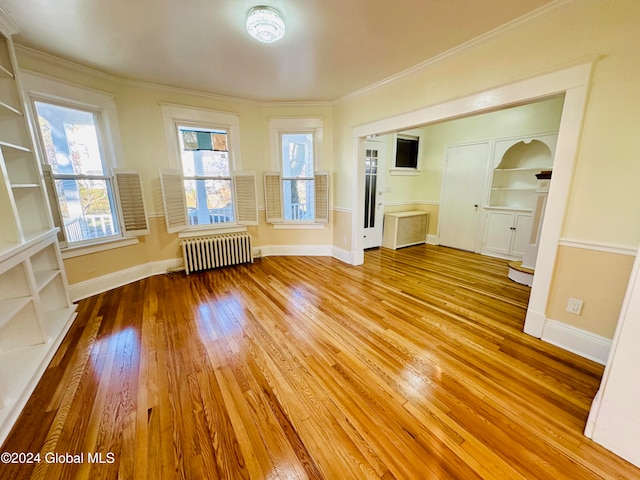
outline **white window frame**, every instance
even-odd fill
[[[62,257],[69,258],[138,243],[137,235],[145,235],[149,233],[143,199],[140,205],[145,217],[146,229],[128,233],[123,223],[123,214],[119,198],[116,178],[119,171],[133,172],[126,169],[117,119],[115,99],[108,94],[26,70],[21,70],[21,80],[25,102],[25,110],[35,143],[36,153],[43,169],[48,166],[37,121],[38,116],[35,107],[35,102],[48,103],[90,112],[96,114],[100,147],[106,175],[109,176],[114,197],[115,219],[118,223],[119,233],[111,236],[77,242],[67,245],[65,241],[60,242]],[[55,197],[55,193],[50,191],[49,195]]]
[[[392,136],[392,155],[391,157],[393,166],[389,170],[390,174],[399,176],[404,175],[410,176],[412,175],[416,176],[421,174],[424,148],[424,134],[422,129],[415,129],[394,133]],[[397,145],[397,141],[398,137],[405,137],[417,138],[418,142],[418,152],[416,168],[404,167],[396,167]]]
[[[284,181],[289,178],[284,178],[282,152],[282,134],[297,134],[312,133],[314,140],[314,176],[305,179],[314,181],[314,189],[318,173],[326,175],[326,172],[321,172],[323,164],[323,119],[319,117],[311,117],[291,118],[269,118],[271,161],[271,167],[273,171],[265,174],[273,176],[277,173],[280,178],[280,192],[284,192]],[[323,229],[326,223],[309,220],[285,220],[283,215],[275,221],[271,222],[275,229]]]
[[[247,231],[246,225],[255,224],[251,222],[239,222],[236,178],[250,172],[242,172],[242,166],[240,132],[240,122],[237,114],[193,107],[164,103],[161,106],[168,157],[168,163],[174,175],[178,172],[183,172],[182,159],[182,154],[178,138],[179,132],[179,127],[189,127],[209,129],[227,132],[228,155],[234,202],[234,221],[220,224],[208,224],[190,225],[186,219],[185,226],[170,228],[170,232],[178,232],[179,237],[190,237],[209,234],[241,232]],[[169,219],[167,219],[168,226],[169,230]]]

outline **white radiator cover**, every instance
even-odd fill
[[[421,211],[408,211],[385,214],[382,246],[386,248],[395,249],[418,244],[426,243],[429,213]]]
[[[191,272],[244,263],[253,263],[251,239],[250,235],[246,233],[216,235],[184,239],[181,243],[183,255],[185,271],[188,276]]]

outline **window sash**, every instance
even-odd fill
[[[279,168],[282,173],[282,179],[288,178],[313,179],[313,174],[316,162],[317,146],[316,147],[317,137],[316,132],[312,130],[284,130],[278,132],[279,142]],[[284,150],[284,143],[283,138],[288,135],[311,135],[311,149],[310,158],[305,158],[304,171],[309,173],[305,176],[297,176],[289,175],[285,176],[286,169],[285,165],[287,161]]]
[[[308,181],[313,181],[315,180],[315,176],[307,177],[287,177],[283,176],[281,177],[283,182],[289,180],[289,181],[293,180]]]
[[[116,201],[117,193],[111,178],[102,179],[72,178],[58,179],[53,176],[53,184],[58,205],[61,216],[61,225],[67,245],[78,245],[94,243],[122,236]],[[65,216],[61,213],[69,210],[69,200],[59,195],[58,184],[65,181],[76,183],[76,188],[79,196],[82,187],[81,182],[90,182],[97,181],[104,185],[104,200],[107,211],[90,213],[83,210],[88,206],[81,199],[77,203],[76,208],[80,208],[82,212],[72,216],[70,215]]]
[[[266,214],[266,219],[267,223],[276,224],[296,224],[301,225],[317,223],[328,223],[329,219],[329,173],[326,171],[320,171],[314,172],[314,178],[311,184],[313,191],[312,196],[313,200],[314,218],[310,220],[285,220],[284,183],[280,172],[264,172],[264,187]],[[289,180],[300,180],[299,178]]]
[[[278,219],[283,223],[315,223],[315,178],[313,174],[316,161],[316,146],[317,136],[315,130],[303,129],[289,129],[279,131],[279,168],[282,173],[280,178],[282,199],[281,204],[281,219]],[[290,164],[292,160],[285,150],[285,137],[295,135],[310,136],[311,151],[305,153],[304,164],[300,175],[291,175],[291,168]],[[308,195],[305,202],[293,202],[293,197],[292,185],[307,184],[303,189]],[[290,175],[285,175],[286,171]]]
[[[53,100],[39,95],[34,95],[31,99],[35,116],[35,124],[39,142],[42,147],[43,156],[43,160],[46,164],[50,165],[46,147],[45,146],[43,133],[38,119],[40,115],[38,111],[37,104],[48,105],[89,114],[93,117],[93,125],[95,130],[98,153],[102,170],[102,176],[109,176],[104,172],[109,172],[111,165],[109,154],[105,148],[106,142],[105,131],[100,111],[82,105],[78,105],[71,101],[67,102]],[[52,175],[88,175],[83,173],[70,173],[60,174],[55,172],[52,165]]]
[[[199,193],[195,196],[196,207],[187,207],[185,198],[186,216],[186,226],[193,228],[212,227],[224,225],[232,225],[237,223],[237,206],[232,164],[230,156],[230,133],[228,129],[212,126],[192,124],[181,122],[175,124],[176,137],[179,149],[179,161],[182,180],[182,189],[186,199],[189,190],[187,186],[190,181]],[[189,159],[194,170],[206,169],[205,159],[198,156],[200,152],[225,153],[223,172],[228,172],[228,175],[188,174],[189,167],[185,154],[195,155]],[[228,182],[229,196],[229,203],[222,207],[208,208],[209,194],[206,190],[208,183]],[[205,192],[200,191],[201,185],[204,185]],[[196,134],[192,138],[188,138],[189,134]],[[206,205],[198,204],[202,201],[206,202]]]
[[[57,180],[96,180],[113,181],[113,175],[88,175],[80,174],[76,175],[70,174],[58,174],[52,173],[52,177]]]
[[[210,180],[204,179],[190,180],[183,177],[182,185],[187,199],[187,205],[188,223],[192,226],[227,225],[235,223],[236,215],[236,208],[234,198],[234,192],[232,179],[218,180]],[[225,202],[220,206],[209,208],[210,202],[214,204],[217,200]]]
[[[184,178],[180,169],[160,169],[160,175],[161,185],[167,231],[171,233],[176,233],[190,229],[210,229],[215,230],[216,227],[227,227],[231,224],[215,223],[195,225],[189,225],[187,217],[188,216],[184,184]],[[233,179],[235,200],[234,218],[237,225],[258,225],[257,193],[255,177],[255,172],[239,171],[234,173]]]
[[[232,175],[228,176],[207,176],[199,175],[191,176],[183,175],[184,180],[230,180],[234,177]]]

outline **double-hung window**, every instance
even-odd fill
[[[281,149],[282,169],[284,221],[314,221],[315,217],[314,180],[314,132],[302,132],[300,133],[281,133],[279,137]]]
[[[228,139],[228,134],[225,130],[201,128],[189,126],[178,126],[178,136],[181,152],[181,162],[189,225],[200,225],[234,223],[235,218],[231,170],[229,162]]]
[[[274,119],[270,121],[272,149],[272,164],[279,170],[265,173],[265,199],[268,222],[298,224],[326,223],[328,219],[328,173],[317,171],[321,158],[322,126],[322,119]]]
[[[255,176],[252,172],[243,172],[239,168],[241,162],[239,147],[239,123],[237,115],[173,105],[162,105],[168,149],[176,155],[169,161],[177,168],[160,170],[161,182],[168,232],[189,231],[198,234],[208,230],[231,228],[247,224],[257,224],[257,214]]]
[[[113,145],[115,140],[111,135],[118,126],[109,125],[109,110],[114,114],[113,100],[101,93],[88,91],[42,78],[32,78],[28,76],[27,85],[34,81],[39,91],[30,96],[43,164],[43,171],[55,225],[60,228],[59,239],[63,246],[70,247],[116,240],[125,236],[149,234],[139,174],[135,171],[114,169]],[[60,97],[59,90],[71,97],[76,94],[82,99]],[[90,104],[84,101],[88,99],[95,101]]]

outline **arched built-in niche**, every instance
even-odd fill
[[[532,210],[535,205],[537,182],[536,175],[543,171],[552,170],[554,159],[557,135],[546,135],[532,138],[497,141],[494,156],[494,167],[490,195],[489,206]]]
[[[551,134],[512,139],[498,140],[495,144],[492,164],[493,170],[488,205],[484,206],[485,216],[483,229],[482,254],[513,260],[522,260],[529,248],[534,220],[534,210],[536,205],[538,182],[536,174],[552,170],[557,139],[557,134]]]

